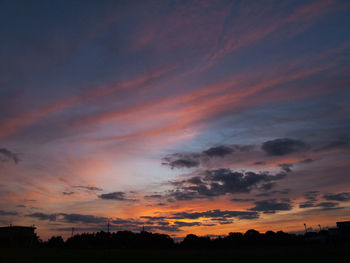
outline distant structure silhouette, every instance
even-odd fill
[[[34,245],[39,242],[38,241],[38,237],[35,232],[36,227],[32,226],[15,226],[9,225],[11,226],[4,227],[0,227],[0,243],[3,247],[3,245],[8,246],[29,246]]]

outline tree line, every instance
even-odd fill
[[[302,235],[291,234],[280,231],[276,232],[268,231],[265,233],[260,233],[252,228],[244,233],[234,232],[230,233],[226,236],[220,237],[199,236],[192,234],[187,235],[182,241],[177,243],[169,235],[154,233],[143,231],[139,233],[135,233],[130,231],[120,231],[111,233],[102,231],[101,232],[77,234],[64,241],[61,236],[56,236],[52,237],[47,241],[37,243],[42,246],[52,248],[128,248],[147,249],[151,248],[158,249],[171,249],[175,248],[190,249],[199,249],[203,248],[208,249],[226,249],[250,246],[263,246],[267,245],[278,246],[289,245],[312,244],[321,244],[345,242],[350,242],[350,236],[333,236],[326,230],[322,230],[318,232],[308,232]]]

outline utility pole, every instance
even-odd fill
[[[110,227],[110,220],[109,222],[110,219],[108,217],[107,228],[107,233],[111,232],[109,231]]]
[[[320,232],[321,230],[321,225],[319,224],[318,224]]]
[[[72,227],[72,231],[71,235],[73,238],[74,234],[74,229],[75,231],[74,227]]]
[[[305,233],[307,233],[307,228],[305,223],[304,222]]]

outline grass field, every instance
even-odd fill
[[[350,262],[350,249],[349,245],[333,246],[301,247],[258,248],[247,248],[228,250],[213,250],[209,251],[203,250],[128,250],[94,249],[50,249],[46,248],[20,249],[0,249],[0,263],[25,262],[58,262],[62,263],[71,262],[82,262],[86,263],[93,262],[191,262],[210,262],[214,263],[227,262],[285,262]]]

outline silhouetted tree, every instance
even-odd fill
[[[51,237],[46,243],[47,248],[48,247],[55,248],[60,248],[64,247],[64,241],[62,237],[60,236],[56,236]]]

